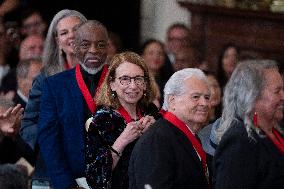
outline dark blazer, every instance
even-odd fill
[[[185,135],[177,128],[165,119],[161,118],[139,139],[133,150],[129,165],[129,189],[144,189],[144,185],[147,184],[151,185],[153,189],[205,189],[209,187],[199,158],[191,143]]]
[[[18,93],[16,93],[13,99],[13,102],[16,104],[21,104],[22,107],[25,108],[27,103],[20,97]]]
[[[75,69],[71,69],[47,78],[44,82],[42,92],[40,107],[40,111],[38,129],[38,140],[41,152],[45,161],[48,172],[51,178],[52,183],[55,189],[65,189],[72,185],[75,185],[75,179],[84,176],[85,164],[85,160],[84,156],[85,152],[85,143],[84,139],[85,133],[84,106],[83,97],[77,84],[75,77]]]
[[[25,109],[23,118],[21,122],[21,125],[20,134],[24,141],[29,144],[32,148],[33,149],[35,149],[35,147],[37,139],[38,119],[39,119],[40,99],[41,96],[43,83],[46,78],[46,76],[42,73],[41,72],[34,80],[29,95],[29,99]]]
[[[284,156],[268,138],[264,134],[262,138],[255,133],[253,133],[254,140],[249,138],[244,126],[243,122],[239,120],[234,120],[229,130],[224,134],[216,151],[213,162],[214,168],[214,177],[215,189],[234,189],[238,188],[243,189],[280,189],[284,188]]]

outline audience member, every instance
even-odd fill
[[[5,28],[3,24],[3,23],[0,22],[0,87],[2,83],[2,80],[7,73],[9,72],[10,68],[10,67],[7,61],[7,57],[9,53],[9,48],[7,46],[8,41],[7,41]]]
[[[160,93],[162,97],[163,95],[163,89],[165,84],[170,77],[173,73],[173,69],[171,65],[170,66],[168,70],[165,64],[166,59],[166,55],[163,43],[155,39],[149,39],[144,42],[144,43],[141,48],[141,54],[144,59],[147,66],[151,75],[153,75],[157,84],[159,87]],[[163,99],[161,99],[160,102],[161,103]]]
[[[215,130],[219,143],[214,158],[214,180],[216,189],[255,188],[263,189],[278,188],[284,188],[284,142],[283,131],[278,124],[283,118],[283,104],[284,100],[283,85],[283,81],[278,71],[278,67],[274,61],[266,60],[252,60],[240,63],[236,68],[226,86],[224,94],[224,107],[219,129]]]
[[[27,37],[31,35],[37,35],[43,37],[41,38],[45,38],[45,33],[47,28],[47,24],[44,20],[40,12],[34,9],[25,9],[27,10],[23,11],[21,21],[21,34],[23,37]]]
[[[3,189],[29,189],[29,180],[27,171],[21,167],[17,166],[19,165],[7,164],[2,164],[4,165],[0,165],[0,188]]]
[[[168,57],[171,63],[174,64],[175,60],[174,54],[176,54],[181,50],[188,47],[190,45],[189,43],[189,39],[190,31],[188,27],[185,24],[181,23],[175,23],[168,27],[167,33],[166,48],[166,49]]]
[[[105,64],[107,53],[108,38],[106,29],[100,22],[93,20],[82,24],[77,29],[74,42],[76,55],[80,63],[74,68],[47,78],[44,82],[41,99],[39,120],[38,127],[38,140],[41,152],[44,158],[50,178],[55,189],[78,187],[74,179],[80,178],[85,176],[86,163],[85,160],[85,139],[86,131],[84,126],[86,121],[95,111],[96,107],[93,99],[97,90],[101,85],[107,72],[107,67]]]
[[[175,58],[175,60],[173,66],[175,71],[177,71],[181,70],[185,68],[193,68],[197,66],[198,64],[198,58],[196,49],[195,49],[192,47],[187,47],[185,48],[184,48],[174,54]]]
[[[90,125],[87,129],[88,136],[87,141],[87,151],[86,155],[87,167],[87,181],[92,188],[106,188],[111,185],[111,189],[128,189],[128,164],[132,150],[137,140],[155,121],[154,117],[158,118],[158,109],[152,102],[154,98],[152,78],[144,61],[140,56],[132,52],[126,52],[115,55],[112,60],[110,65],[109,70],[96,101],[97,106],[101,106],[93,117]]]
[[[36,58],[41,58],[43,49],[44,42],[43,38],[37,35],[31,35],[24,39],[21,43],[19,51],[19,57],[20,61]],[[0,90],[2,92],[6,95],[4,96],[10,96],[8,95],[13,94],[11,98],[12,99],[15,97],[17,89],[18,84],[17,81],[16,68],[14,69],[10,69],[8,73],[4,76]]]
[[[239,50],[237,46],[231,43],[228,44],[227,44],[222,48],[218,61],[218,68],[217,72],[218,80],[223,93],[223,90],[226,84],[234,70],[238,62],[239,58]]]
[[[21,104],[22,107],[25,108],[28,101],[29,92],[32,87],[32,83],[35,77],[39,74],[42,67],[42,63],[40,59],[27,59],[20,62],[17,67],[17,89],[15,97],[13,99],[14,103],[17,104]]]
[[[44,48],[43,55],[43,69],[41,73],[35,79],[32,85],[32,89],[30,90],[28,103],[25,109],[23,120],[22,120],[20,133],[25,142],[29,144],[35,152],[36,156],[39,150],[37,143],[39,111],[40,107],[40,100],[42,91],[43,83],[46,77],[53,75],[62,71],[69,68],[78,63],[74,53],[74,33],[79,24],[83,22],[86,22],[86,18],[82,14],[77,11],[65,9],[58,12],[53,18],[49,27]],[[38,178],[43,179],[48,183],[49,178],[47,175],[43,159],[41,155],[39,155],[37,160],[37,164],[35,168],[34,179]]]
[[[21,43],[19,51],[19,57],[20,61],[27,59],[36,58],[41,58],[42,56],[44,43],[44,39],[41,36],[37,35],[30,35],[24,39]]]
[[[155,189],[162,189],[175,188],[184,189],[188,188],[203,189],[209,188],[209,177],[206,154],[203,149],[198,139],[195,134],[199,131],[208,117],[210,102],[210,91],[206,76],[201,70],[194,68],[187,68],[174,73],[167,83],[164,90],[164,101],[163,108],[165,111],[162,119],[157,120],[155,124],[139,139],[134,148],[131,157],[129,165],[129,175],[130,189],[143,188],[147,183]]]
[[[9,163],[14,163],[20,159],[22,156],[32,164],[34,163],[34,160],[32,152],[28,145],[26,145],[18,134],[21,119],[23,110],[20,105],[13,107],[14,106],[13,102],[2,97],[0,99],[0,164]]]
[[[108,32],[109,39],[108,44],[107,58],[106,63],[107,61],[108,65],[114,55],[121,52],[123,47],[122,42],[120,36],[116,33],[112,32]]]

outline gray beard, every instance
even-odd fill
[[[100,67],[96,68],[88,68],[82,63],[80,63],[80,64],[84,70],[88,73],[92,75],[94,75],[100,71],[104,65],[104,62]]]

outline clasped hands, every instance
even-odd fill
[[[141,119],[137,121],[133,121],[127,124],[127,125],[122,134],[129,142],[131,142],[133,141],[139,137],[144,133],[145,133],[148,128],[155,122],[155,120],[153,116],[147,116],[149,115],[142,117]]]

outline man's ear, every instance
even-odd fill
[[[169,95],[168,98],[168,108],[169,110],[174,109],[175,109],[175,96],[173,95]]]

